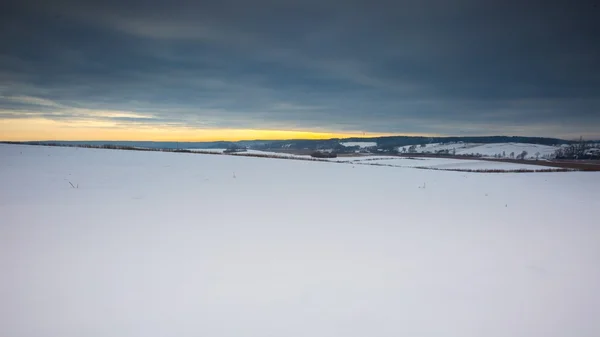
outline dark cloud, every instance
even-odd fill
[[[450,1],[434,0],[408,1],[324,0],[286,1],[267,0],[155,1],[59,1],[23,0],[3,6],[0,16],[0,81],[1,109],[14,115],[20,111],[65,111],[64,106],[78,109],[127,111],[153,116],[135,122],[152,123],[175,123],[197,127],[218,127],[356,130],[376,132],[479,133],[555,135],[600,134],[600,9],[593,1]],[[27,97],[55,102],[42,107],[23,100],[17,102],[9,97]]]

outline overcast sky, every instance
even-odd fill
[[[206,130],[213,129],[297,130],[319,132],[338,132],[461,135],[489,135],[493,134],[600,138],[600,9],[597,1],[373,0],[213,0],[205,1],[77,0],[11,0],[0,5],[0,134],[37,130],[33,125],[69,125],[73,128],[166,129]]]

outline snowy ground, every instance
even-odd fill
[[[239,152],[229,153],[229,155],[254,155],[269,156],[283,158],[296,158],[305,159],[312,157],[309,155],[299,155],[291,154],[280,152],[274,152],[257,150],[248,149],[248,150]],[[218,153],[223,154],[226,149],[189,149],[193,152],[206,153]]]
[[[321,159],[328,161],[370,165],[381,165],[410,168],[427,168],[449,170],[501,170],[505,171],[518,170],[545,171],[554,169],[551,167],[525,164],[515,163],[495,162],[478,160],[454,159],[450,158],[402,158],[395,156],[386,156],[361,155],[357,156],[343,157]],[[256,155],[283,158],[308,159],[313,159],[308,155],[299,155],[284,153],[255,150],[249,150],[242,152],[232,154],[242,156]],[[191,150],[195,152],[212,153],[223,153],[224,149],[213,149],[209,151],[201,150]]]
[[[498,144],[482,144],[469,149],[465,149],[464,151],[459,151],[460,154],[475,153],[480,154],[484,156],[491,157],[504,154],[507,156],[511,153],[517,155],[524,151],[528,153],[525,159],[536,159],[536,154],[540,158],[553,155],[559,147],[536,144],[510,143],[500,143]]]
[[[377,147],[377,142],[341,142],[340,144],[346,147],[352,147],[357,146],[361,148]]]
[[[494,161],[471,160],[463,159],[441,158],[419,158],[379,157],[376,159],[362,159],[351,161],[354,163],[358,163],[372,165],[384,165],[397,167],[418,168],[427,168],[449,170],[500,170],[504,171],[519,170],[528,170],[537,171],[552,170],[552,167],[548,167],[536,165],[532,165]]]
[[[189,151],[203,153],[222,153],[227,149],[188,149]]]
[[[246,151],[238,153],[238,155],[260,155],[277,157],[282,158],[291,158],[308,159],[313,158],[309,155],[299,155],[280,152],[274,152],[255,150],[250,149]]]
[[[246,157],[7,145],[0,146],[0,337],[43,336],[77,337],[84,336],[330,336],[557,337],[599,337],[598,310],[600,303],[600,227],[598,221],[600,175],[594,172],[514,174],[475,174],[388,167]]]
[[[539,153],[538,157],[540,158],[553,155],[559,147],[535,144],[513,143],[495,143],[491,144],[461,143],[436,143],[428,144],[424,147],[418,146],[415,149],[416,153],[421,153],[428,152],[435,153],[442,150],[443,151],[448,150],[452,153],[454,149],[456,155],[466,155],[477,154],[486,157],[492,157],[496,155],[505,155],[507,158],[512,152],[516,156],[524,151],[528,153],[525,159],[535,159],[537,153]],[[401,151],[404,147],[407,151],[411,146],[400,147]]]

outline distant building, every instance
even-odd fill
[[[593,157],[600,157],[600,148],[590,148],[592,149],[588,149],[585,151],[585,155]]]

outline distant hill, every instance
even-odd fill
[[[556,145],[552,146],[548,145],[524,143],[486,143],[488,144],[459,142],[457,143],[436,143],[424,144],[417,146],[404,146],[399,148],[400,153],[414,153],[437,154],[468,155],[487,157],[508,158],[514,158],[525,151],[524,159],[551,158],[562,145]]]
[[[375,145],[381,149],[391,149],[404,146],[439,143],[453,143],[457,142],[487,144],[500,143],[520,143],[544,145],[548,146],[574,143],[567,140],[555,138],[510,136],[451,137],[426,137],[404,136],[389,136],[385,137],[351,138],[319,140],[308,140],[304,139],[290,140],[261,140],[239,141],[232,142],[228,141],[204,142],[164,142],[142,141],[41,141],[23,142],[29,144],[47,144],[73,146],[82,146],[86,145],[95,146],[109,145],[158,149],[224,149],[234,147],[244,147],[261,150],[272,149],[305,150],[334,149],[343,145],[339,143],[350,144],[366,144]]]

